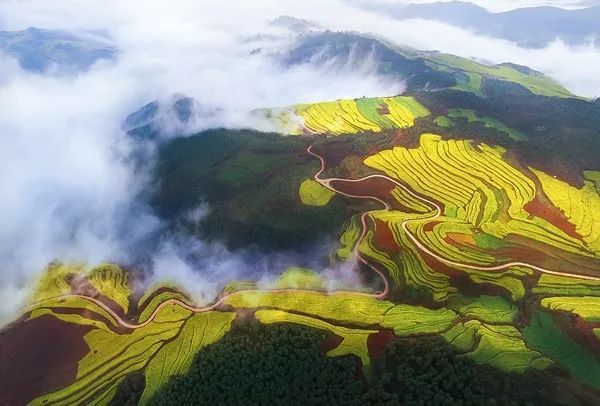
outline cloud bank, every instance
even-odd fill
[[[145,167],[134,167],[128,158],[132,150],[131,140],[122,132],[121,124],[125,116],[150,100],[167,98],[176,91],[191,96],[209,106],[216,106],[226,112],[215,125],[234,127],[245,126],[246,112],[259,107],[337,98],[395,93],[394,87],[374,77],[350,74],[333,77],[307,66],[286,70],[261,55],[249,56],[252,49],[277,47],[287,40],[280,28],[270,36],[259,37],[259,33],[273,31],[262,14],[242,16],[241,7],[199,7],[184,1],[160,8],[152,2],[116,6],[94,1],[86,8],[76,7],[74,2],[64,1],[49,7],[43,2],[7,2],[0,5],[0,13],[15,31],[32,25],[52,29],[103,29],[110,34],[119,50],[115,61],[100,61],[87,72],[71,76],[34,74],[23,71],[14,59],[1,55],[0,100],[0,184],[0,270],[0,320],[15,311],[25,298],[30,281],[53,259],[94,263],[105,261],[126,263],[134,257],[148,256],[157,276],[170,276],[182,282],[196,280],[197,291],[204,293],[201,287],[212,293],[219,282],[245,275],[250,271],[284,270],[291,257],[256,258],[249,255],[232,255],[219,246],[205,244],[200,241],[162,241],[158,251],[144,252],[147,240],[161,230],[162,225],[149,209],[135,198],[148,182],[147,167],[151,167],[151,155]],[[188,261],[191,250],[208,260],[195,263],[205,272],[195,275]]]
[[[592,47],[571,48],[559,42],[540,50],[523,49],[509,42],[482,37],[442,24],[417,20],[399,22],[362,11],[340,1],[309,0],[282,2],[278,0],[211,2],[185,0],[120,2],[63,0],[51,2],[7,0],[0,3],[0,26],[8,31],[34,27],[71,30],[92,29],[107,31],[118,50],[115,61],[99,61],[89,71],[71,76],[40,75],[24,72],[14,59],[0,55],[0,213],[0,320],[9,316],[24,300],[29,282],[52,259],[96,263],[102,261],[126,262],[150,235],[161,230],[161,223],[136,197],[147,183],[147,171],[134,168],[127,158],[133,148],[120,127],[124,117],[152,99],[162,99],[179,92],[226,111],[219,124],[233,127],[246,125],[246,111],[261,107],[338,98],[395,94],[397,88],[361,71],[335,75],[307,66],[285,70],[263,55],[249,55],[254,49],[280,49],[289,46],[290,34],[267,23],[283,14],[311,20],[329,29],[372,32],[400,44],[422,49],[436,49],[465,56],[476,56],[494,62],[513,61],[544,71],[580,95],[595,96],[600,95],[599,52]],[[279,271],[290,260],[278,258],[257,259],[231,255],[220,247],[192,241],[176,245],[166,240],[153,262],[156,275],[185,280],[195,277],[200,291],[202,286],[213,288],[216,281],[245,274],[239,270]],[[210,280],[193,272],[182,249],[189,242],[192,250],[216,257]]]
[[[547,6],[556,7],[567,9],[573,9],[600,5],[600,0],[472,0],[469,2],[485,8],[493,12],[500,12],[513,10],[518,8]],[[449,2],[455,0],[378,0],[382,3],[397,4],[422,4],[440,2]]]

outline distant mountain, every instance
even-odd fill
[[[398,19],[423,18],[442,22],[480,34],[504,39],[515,42],[522,46],[536,48],[545,46],[557,38],[574,45],[581,44],[590,39],[600,40],[600,6],[589,7],[584,9],[568,10],[555,7],[534,7],[522,8],[506,12],[494,13],[471,3],[458,1],[403,5],[373,0],[349,0],[349,3],[356,5],[363,9],[375,12]]]
[[[192,98],[180,95],[174,95],[167,101],[161,101],[155,100],[145,105],[127,117],[122,126],[125,131],[131,136],[140,139],[154,140],[162,136],[166,136],[183,133],[188,129],[196,129],[195,126],[200,120],[212,120],[221,110],[208,108]]]
[[[490,92],[499,84],[509,84],[513,91],[522,91],[539,95],[565,97],[575,97],[569,91],[541,73],[526,67],[509,63],[497,65],[489,65],[465,58],[433,51],[420,51],[399,47],[382,39],[363,34],[325,31],[300,36],[293,47],[278,56],[284,65],[312,64],[330,69],[366,70],[404,83],[408,91],[451,89],[467,91],[480,95]]]
[[[285,28],[295,33],[300,33],[312,31],[322,29],[319,25],[310,21],[291,16],[284,15],[279,17],[278,17],[271,22],[271,25],[280,27]]]
[[[32,27],[21,31],[0,31],[0,52],[7,54],[17,59],[24,70],[41,73],[53,68],[59,73],[68,73],[87,70],[92,64],[101,59],[113,59],[116,51],[107,38],[97,32],[89,31],[75,33],[59,30],[47,30]]]

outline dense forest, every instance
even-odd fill
[[[372,367],[363,370],[357,357],[352,356],[329,358],[324,355],[327,346],[333,339],[321,331],[295,325],[264,326],[250,321],[237,326],[221,340],[199,352],[188,374],[171,379],[152,400],[153,405],[210,404],[323,404],[346,405],[350,404],[465,405],[497,404],[502,405],[542,405],[557,404],[553,398],[550,378],[542,373],[507,374],[489,367],[478,365],[458,353],[441,339],[429,336],[409,339],[396,339],[390,343],[381,356],[374,358]],[[120,400],[127,401],[124,391],[131,383],[121,386]]]
[[[253,245],[265,250],[277,250],[308,246],[317,239],[335,234],[355,211],[338,196],[324,207],[310,207],[302,204],[298,197],[299,184],[305,179],[312,178],[319,163],[305,152],[306,145],[313,143],[329,151],[329,165],[337,165],[336,156],[355,155],[364,157],[376,150],[391,148],[399,143],[416,146],[422,133],[438,133],[446,138],[467,139],[505,147],[523,167],[532,166],[552,174],[576,186],[582,185],[582,171],[600,167],[600,159],[595,152],[600,149],[600,103],[578,99],[537,96],[518,85],[496,80],[485,80],[486,97],[455,90],[445,90],[415,93],[416,98],[431,110],[431,116],[417,120],[414,126],[407,129],[383,132],[372,138],[363,134],[338,137],[289,137],[250,130],[210,130],[188,137],[179,138],[161,145],[152,188],[149,192],[153,206],[161,217],[168,219],[172,226],[210,241],[223,240],[229,248],[236,249]],[[446,115],[451,108],[471,109],[480,117],[492,117],[528,136],[522,140],[513,139],[506,133],[478,122],[456,118],[452,127],[439,127],[434,118]],[[190,220],[189,211],[206,202],[210,210],[200,219]]]
[[[161,148],[155,174],[155,181],[152,190],[152,203],[159,214],[187,232],[209,241],[222,240],[232,249],[253,245],[265,250],[296,248],[313,244],[319,239],[341,229],[345,221],[355,212],[336,197],[325,207],[310,207],[301,203],[298,193],[301,182],[312,177],[318,169],[319,162],[305,152],[310,138],[287,137],[248,130],[221,130],[208,131],[189,137],[177,139]],[[210,207],[202,219],[190,219],[188,212],[204,202]]]

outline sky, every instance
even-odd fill
[[[498,63],[512,61],[546,72],[574,92],[587,96],[600,96],[600,52],[594,46],[569,47],[558,41],[543,49],[525,49],[504,40],[483,37],[439,23],[419,20],[396,21],[362,11],[336,0],[326,1],[309,0],[287,1],[274,0],[213,2],[188,0],[107,2],[102,0],[3,0],[0,4],[0,28],[14,31],[32,26],[65,30],[98,29],[108,33],[119,51],[115,60],[96,63],[88,72],[75,75],[34,74],[23,71],[13,58],[0,54],[0,213],[0,320],[9,318],[26,300],[31,283],[48,262],[56,259],[94,263],[109,260],[127,262],[131,248],[162,227],[161,221],[136,198],[148,181],[148,171],[135,169],[127,158],[133,148],[120,126],[125,116],[151,100],[167,98],[174,93],[188,94],[204,104],[224,109],[220,124],[234,128],[245,125],[245,113],[253,108],[341,98],[397,94],[399,88],[363,71],[335,75],[307,66],[284,69],[262,55],[249,57],[250,51],[259,47],[273,50],[289,48],[290,36],[267,23],[279,15],[291,15],[311,20],[333,30],[352,30],[375,33],[401,45],[422,49],[436,49],[464,56],[474,56]],[[156,277],[172,277],[198,289],[200,296],[214,293],[215,284],[193,270],[183,259],[188,249],[204,252],[213,260],[210,273],[225,278],[239,277],[251,266],[267,273],[289,262],[289,257],[256,258],[229,253],[221,246],[195,241],[167,242],[151,257]],[[497,9],[537,3],[521,1],[481,1]],[[261,32],[280,37],[257,36]],[[564,0],[560,5],[574,4]]]
[[[568,9],[573,9],[600,5],[600,0],[473,0],[469,2],[485,8],[493,12],[500,12],[513,10],[519,8],[541,6],[550,6]],[[379,0],[383,3],[402,4],[415,4],[441,2],[447,2],[452,0]]]

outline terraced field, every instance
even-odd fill
[[[197,306],[181,287],[165,284],[152,287],[142,292],[121,268],[106,264],[90,269],[83,265],[52,264],[34,287],[29,306],[1,338],[6,352],[25,342],[27,357],[6,357],[8,375],[0,377],[14,387],[27,387],[24,397],[9,399],[14,403],[51,404],[105,404],[118,393],[119,387],[131,373],[143,374],[145,383],[140,401],[145,402],[173,376],[187,372],[196,353],[227,334],[235,320],[253,319],[267,325],[283,323],[304,325],[339,338],[327,352],[327,357],[356,356],[367,371],[375,352],[373,344],[382,332],[405,338],[437,334],[463,355],[478,363],[516,374],[558,367],[585,385],[600,390],[598,349],[600,345],[600,253],[595,225],[600,220],[594,207],[600,197],[591,180],[578,189],[541,172],[508,161],[502,149],[465,141],[444,140],[434,134],[424,134],[418,147],[400,146],[365,157],[363,164],[381,173],[358,179],[325,178],[328,160],[310,147],[307,152],[320,160],[321,168],[313,179],[298,186],[300,199],[308,205],[325,206],[334,194],[378,202],[383,208],[352,217],[340,238],[338,256],[372,281],[372,290],[327,290],[326,280],[308,269],[291,268],[264,291],[250,280],[224,286],[222,296],[211,305]],[[41,379],[31,370],[54,379]],[[48,359],[41,367],[36,359]]]
[[[412,97],[398,96],[394,97],[369,98],[305,104],[300,104],[281,109],[262,110],[257,112],[273,122],[279,132],[298,135],[306,133],[311,134],[353,134],[365,132],[377,133],[385,130],[410,127],[414,125],[415,120],[429,115],[429,111]]]
[[[448,330],[459,314],[449,309],[431,309],[382,301],[369,293],[337,292],[332,294],[307,290],[282,289],[265,292],[254,290],[233,291],[212,306],[194,307],[188,304],[189,298],[172,286],[165,285],[153,288],[137,301],[136,310],[121,316],[110,307],[111,298],[99,292],[84,294],[61,291],[36,303],[24,313],[19,326],[21,334],[28,335],[36,331],[41,321],[54,323],[65,336],[84,326],[84,333],[75,334],[70,345],[79,347],[81,356],[73,364],[49,363],[39,367],[45,373],[57,375],[56,381],[39,389],[40,395],[27,401],[36,404],[106,404],[115,394],[119,385],[129,373],[143,372],[146,384],[140,402],[145,402],[173,375],[184,373],[189,367],[195,353],[224,335],[229,329],[238,312],[244,309],[256,310],[256,319],[262,323],[295,323],[330,332],[343,340],[327,354],[332,357],[353,354],[359,357],[366,367],[370,362],[368,338],[383,329],[392,330],[399,336],[436,333]],[[116,266],[103,266],[89,270],[82,266],[74,267],[55,265],[44,274],[41,282],[46,285],[64,276],[65,281],[77,279],[81,285],[89,274],[101,278],[105,283],[106,292],[118,292],[123,283],[127,286],[127,274]],[[317,288],[314,274],[306,270],[293,269],[279,282],[284,286],[300,281],[300,289],[304,287]],[[42,334],[30,340],[25,351],[35,356],[29,362],[35,362],[36,355],[41,356],[49,347],[36,344],[45,342],[50,338]],[[17,357],[13,367],[23,371],[33,367]],[[65,286],[73,290],[74,286],[67,281]],[[51,349],[62,355],[60,347]],[[127,295],[128,303],[132,303],[133,296]],[[34,383],[21,376],[27,385]],[[73,351],[72,347],[62,351]]]
[[[559,209],[548,203],[544,191],[536,185],[534,177],[526,174],[503,159],[504,150],[483,145],[473,145],[467,141],[443,141],[438,136],[427,134],[422,136],[420,148],[411,149],[400,147],[366,158],[365,164],[382,171],[396,179],[401,179],[412,190],[436,203],[441,212],[438,216],[420,215],[413,220],[385,218],[398,242],[407,231],[431,250],[435,259],[451,266],[481,270],[500,271],[504,263],[516,262],[546,269],[543,273],[565,273],[572,277],[597,279],[600,265],[600,252],[596,246],[593,232],[584,237],[577,231],[577,225],[568,221]]]
[[[75,404],[106,404],[114,396],[121,381],[133,372],[143,371],[146,384],[140,401],[144,402],[173,375],[184,373],[198,350],[219,339],[228,331],[235,316],[235,312],[209,311],[199,313],[185,304],[188,299],[179,289],[166,285],[150,289],[133,307],[133,297],[127,273],[115,265],[103,265],[89,269],[82,265],[72,266],[53,264],[43,275],[36,288],[34,298],[35,304],[22,315],[19,334],[27,339],[20,343],[12,342],[19,337],[5,336],[3,344],[9,346],[20,344],[28,355],[26,360],[15,360],[11,373],[17,374],[19,384],[28,387],[18,396],[35,396],[26,400],[34,404],[70,405]],[[56,362],[39,365],[37,359],[49,359],[47,353],[56,357]],[[41,369],[42,375],[49,374],[55,377],[51,380],[34,380]],[[81,358],[74,360],[67,354],[78,352]],[[12,377],[3,376],[3,381],[8,382]],[[56,328],[58,336],[51,336]],[[44,296],[39,295],[43,288]]]
[[[383,210],[368,212],[366,238],[359,240],[355,221],[350,221],[340,240],[342,247],[337,254],[342,258],[348,258],[348,247],[358,244],[359,252],[386,271],[392,284],[391,289],[407,299],[415,300],[413,292],[418,292],[417,300],[432,300],[452,310],[456,315],[451,327],[440,332],[443,337],[474,360],[503,369],[523,372],[530,368],[544,369],[556,363],[567,369],[578,379],[597,388],[600,384],[595,375],[600,363],[598,359],[600,310],[600,252],[597,246],[598,237],[594,226],[600,223],[600,212],[594,207],[600,197],[593,181],[588,179],[582,188],[576,188],[534,169],[520,166],[507,160],[504,150],[466,141],[442,140],[438,135],[424,134],[417,148],[398,147],[367,157],[364,164],[384,173],[350,181],[336,178],[317,179],[324,185],[349,198],[369,198],[382,203]],[[519,304],[533,300],[539,314],[524,327]],[[543,334],[555,335],[570,349],[563,354],[555,347],[540,343]],[[374,178],[388,181],[392,185],[373,189]],[[391,203],[387,194],[395,197],[399,206]],[[591,372],[592,378],[581,373],[582,367]],[[475,297],[464,293],[478,291]]]

